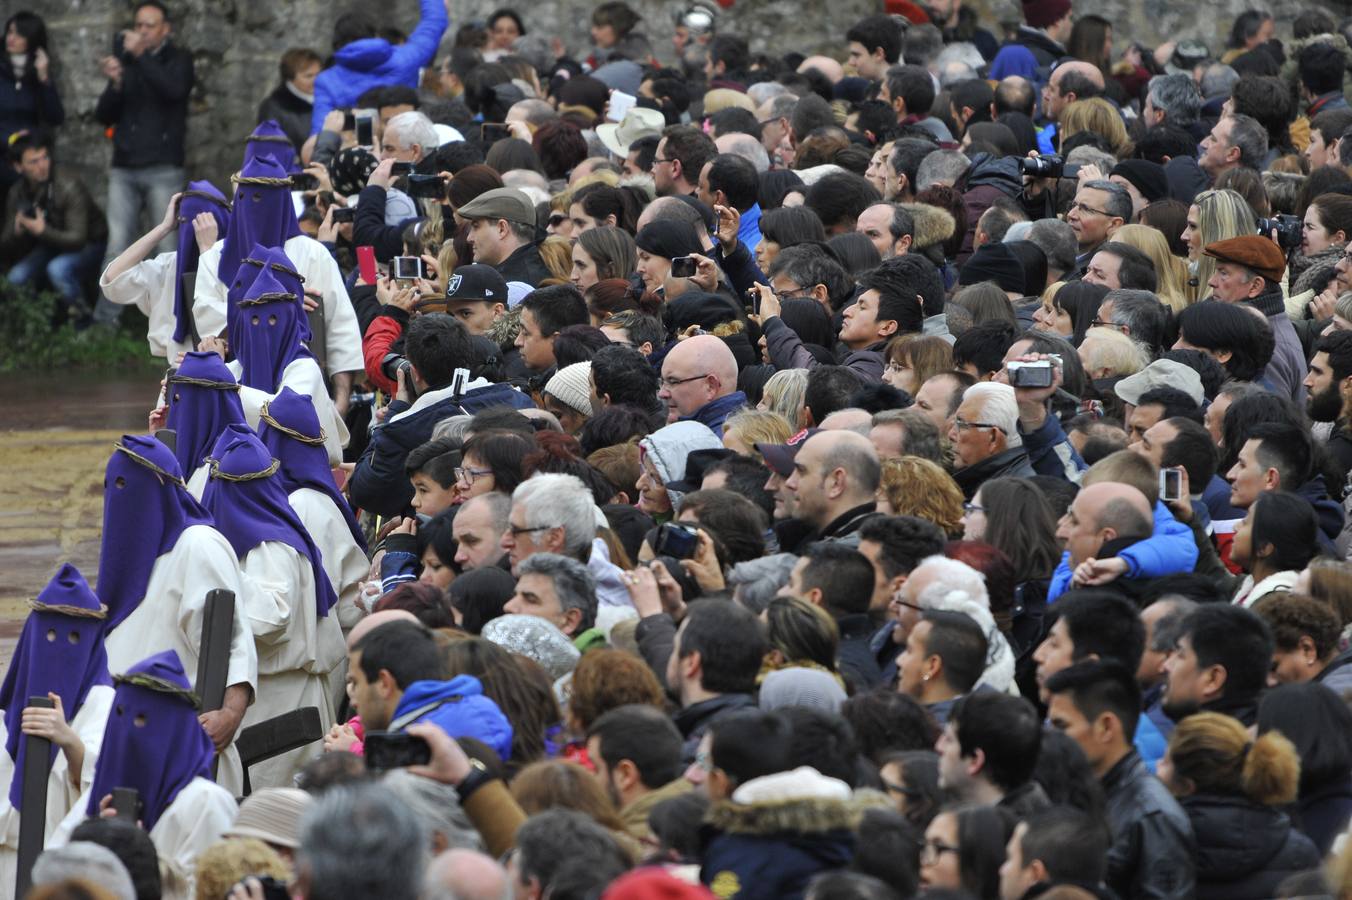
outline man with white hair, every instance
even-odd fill
[[[440,142],[434,125],[426,115],[417,111],[407,111],[392,117],[383,132],[377,154],[381,162],[368,178],[368,186],[383,187],[385,192],[382,220],[387,227],[397,228],[409,219],[419,217],[417,203],[405,192],[391,186],[396,178],[392,173],[394,163],[417,163],[435,151]],[[360,196],[358,210],[363,206],[379,206],[379,196],[364,190]]]
[[[715,144],[720,154],[729,154],[741,157],[751,162],[757,173],[762,174],[769,170],[770,164],[770,158],[762,142],[752,135],[738,132],[733,132],[721,136],[715,139]]]
[[[1019,408],[1013,388],[1006,384],[982,382],[967,389],[949,428],[948,437],[954,449],[956,467],[953,476],[969,501],[985,481],[998,477],[1031,477],[1036,474],[1023,447],[1023,438],[1019,431]]]
[[[87,841],[75,841],[65,845],[45,850],[35,861],[31,875],[32,888],[37,888],[76,879],[99,886],[119,900],[136,900],[136,892],[131,878],[125,866],[109,848]]]
[[[919,622],[921,613],[927,610],[941,610],[966,614],[980,626],[988,642],[987,664],[978,683],[1002,692],[1009,690],[1014,680],[1015,657],[1007,641],[999,630],[992,615],[984,575],[965,563],[936,554],[925,559],[910,572],[891,607],[897,619],[891,637],[897,646],[904,646],[912,628]]]
[[[729,415],[747,404],[746,394],[737,389],[738,367],[732,351],[722,339],[712,335],[698,335],[679,342],[663,359],[661,383],[658,396],[668,407],[668,424],[680,420],[692,420],[702,423],[721,436],[724,422]]]
[[[507,528],[501,538],[501,546],[506,552],[513,575],[520,575],[520,563],[537,553],[555,553],[585,564],[596,581],[596,592],[599,603],[604,606],[632,606],[628,591],[621,579],[621,570],[610,561],[603,541],[598,539],[597,530],[605,521],[589,489],[574,475],[546,473],[536,475],[519,485],[513,493]]]

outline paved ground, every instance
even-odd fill
[[[103,471],[115,440],[123,433],[145,432],[147,415],[156,398],[158,374],[151,372],[132,375],[80,376],[62,381],[48,377],[40,379],[8,379],[0,384],[0,674],[8,662],[26,613],[26,602],[37,594],[62,562],[72,561],[93,584],[96,580],[101,531]]]

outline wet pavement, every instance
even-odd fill
[[[102,476],[113,442],[123,433],[144,432],[158,389],[159,372],[148,369],[108,374],[81,373],[60,378],[3,377],[0,381],[0,675],[6,666],[27,611],[26,602],[36,596],[61,563],[72,561],[92,584],[96,581],[102,514]]]

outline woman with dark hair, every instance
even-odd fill
[[[785,196],[794,191],[805,191],[805,185],[796,171],[789,169],[776,169],[759,174],[760,188],[758,201],[764,213],[782,208]]]
[[[1100,16],[1091,14],[1076,17],[1066,47],[1066,52],[1073,58],[1087,62],[1099,69],[1106,82],[1112,82],[1112,23]]]
[[[645,65],[653,61],[653,51],[647,37],[642,33],[635,30],[643,17],[622,0],[610,0],[593,8],[590,32],[594,47],[588,61],[594,70],[609,60],[620,59],[629,60]]]
[[[64,110],[51,69],[47,31],[43,18],[32,12],[20,9],[5,22],[5,52],[0,55],[0,147],[7,148],[12,134],[27,129],[52,129],[64,123]],[[18,179],[13,166],[0,166],[0,199],[5,186]]]
[[[607,277],[586,288],[582,288],[587,305],[591,324],[599,328],[606,319],[618,312],[639,309],[638,301],[631,290],[631,284],[624,277]],[[574,247],[574,259],[577,260],[577,248],[581,246],[580,240]]]
[[[515,581],[508,572],[495,566],[470,570],[457,577],[449,589],[449,599],[456,624],[469,634],[478,635],[485,624],[503,614],[503,608],[515,592]]]
[[[849,232],[833,236],[828,242],[828,246],[834,253],[851,278],[857,278],[881,264],[881,257],[871,239],[859,232]]]
[[[999,896],[999,870],[1005,858],[1005,848],[1016,824],[1014,817],[1007,809],[994,806],[959,806],[942,809],[930,822],[926,829],[920,855],[920,880],[922,888],[949,889],[963,891],[976,898],[994,898]]]
[[[527,34],[522,18],[513,8],[500,8],[491,13],[487,20],[489,42],[483,53],[485,61],[493,61],[511,51],[516,40]]]
[[[1012,564],[1015,582],[1010,613],[1012,624],[1009,636],[1012,650],[1019,656],[1034,648],[1040,639],[1048,586],[1052,575],[1060,561],[1061,549],[1056,537],[1056,519],[1042,492],[1028,480],[1016,478],[996,478],[982,484],[970,502],[964,505],[964,537],[966,541],[983,541],[1002,551]]]
[[[1173,256],[1186,260],[1188,256],[1188,247],[1183,238],[1183,233],[1187,226],[1188,204],[1175,199],[1170,198],[1154,201],[1143,208],[1139,216],[1139,224],[1157,229],[1163,235]]]
[[[626,231],[631,238],[637,231],[637,219],[642,210],[632,190],[611,186],[604,183],[592,183],[579,188],[571,197],[568,214],[574,222],[575,235],[580,235],[589,230],[610,226]]]
[[[799,244],[812,242],[825,243],[826,235],[820,217],[810,209],[801,206],[782,208],[768,211],[762,216],[761,223],[762,238],[755,250],[756,265],[762,273],[767,273],[775,258],[781,250]]]
[[[588,148],[579,128],[570,122],[560,120],[542,124],[534,133],[532,143],[546,178],[553,180],[566,180],[574,167],[587,158]]]
[[[403,583],[383,596],[372,608],[373,613],[388,610],[403,610],[412,613],[422,624],[431,629],[457,627],[445,590],[427,581]]]
[[[494,490],[509,497],[524,478],[522,473],[524,457],[535,449],[534,442],[519,434],[491,431],[473,435],[462,447],[462,466],[457,472],[458,497],[463,501]]]
[[[931,750],[912,750],[890,753],[883,757],[879,769],[880,778],[884,790],[897,806],[897,810],[921,833],[927,828],[937,813],[944,798],[938,784],[938,754]]]
[[[586,230],[577,234],[572,249],[572,268],[570,280],[579,290],[585,292],[602,281],[619,280],[627,284],[627,277],[635,271],[637,259],[634,239],[628,232],[614,227],[604,226]],[[620,308],[637,308],[636,301],[633,306]],[[600,321],[592,321],[599,327]]]
[[[645,290],[654,294],[676,296],[684,292],[684,288],[673,292],[669,291],[670,283],[674,281],[670,276],[672,259],[704,252],[694,227],[687,223],[673,220],[658,220],[649,223],[639,232],[636,239],[637,255],[635,270],[641,279]]]
[[[415,581],[430,585],[443,592],[451,585],[460,570],[455,561],[459,546],[452,534],[453,510],[447,509],[419,526],[414,519],[408,519],[385,539],[385,554],[380,564],[382,588],[391,593],[398,587]]]
[[[1275,591],[1289,591],[1296,582],[1301,572],[1318,552],[1319,525],[1314,508],[1303,496],[1285,491],[1263,491],[1250,507],[1234,534],[1229,560],[1247,573],[1234,594],[1232,603],[1248,608],[1263,597]]]
[[[548,736],[559,729],[561,717],[549,677],[538,663],[513,653],[483,638],[476,637],[452,642],[442,649],[447,679],[464,674],[476,676],[483,686],[484,695],[493,700],[512,724],[512,753],[509,760],[504,760],[509,770],[514,771],[551,753],[555,746]]]
[[[544,169],[537,153],[531,143],[518,138],[504,138],[495,142],[487,151],[485,164],[500,174],[515,170],[527,170],[544,174]]]
[[[1034,313],[1033,317],[1035,329],[1052,333],[1069,340],[1077,348],[1096,317],[1102,301],[1109,289],[1105,286],[1076,281],[1049,288],[1043,295],[1042,304]]]
[[[1345,829],[1352,814],[1352,712],[1340,697],[1321,683],[1283,684],[1267,691],[1259,704],[1257,721],[1258,733],[1279,732],[1292,742],[1300,758],[1299,792],[1294,813],[1295,823],[1323,855],[1328,853],[1336,837]]]
[[[1269,731],[1254,739],[1238,720],[1216,712],[1199,712],[1178,722],[1156,772],[1189,817],[1196,842],[1196,897],[1200,900],[1255,900],[1279,896],[1278,886],[1292,875],[1320,866],[1320,854],[1311,841],[1294,828],[1284,809],[1297,799],[1301,762],[1292,743],[1279,732]]]
[[[1275,341],[1271,329],[1265,322],[1238,305],[1218,302],[1198,302],[1186,307],[1178,316],[1178,338],[1171,349],[1193,349],[1205,351],[1224,367],[1232,379],[1239,381],[1254,381],[1260,379],[1275,350]]]

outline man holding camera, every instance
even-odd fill
[[[422,112],[408,111],[392,118],[381,135],[380,164],[372,172],[359,196],[354,218],[353,239],[356,245],[374,245],[379,259],[387,259],[403,251],[402,235],[405,224],[420,215],[415,198],[421,195],[444,203],[445,185],[437,175],[423,176],[414,175],[412,169],[438,147],[438,138],[433,124]],[[408,177],[408,193],[393,186],[399,177]],[[431,190],[415,190],[423,185],[430,185]]]
[[[17,260],[5,276],[11,284],[37,284],[45,275],[52,288],[60,294],[72,316],[87,321],[89,310],[80,284],[85,273],[102,259],[108,229],[103,214],[82,181],[73,177],[53,178],[50,139],[40,134],[20,133],[11,140],[8,157],[21,179],[8,193],[3,224],[0,228],[0,256]]]
[[[187,180],[183,166],[188,100],[194,84],[193,61],[190,52],[169,42],[172,29],[167,8],[158,0],[142,0],[135,8],[133,29],[121,32],[114,38],[114,53],[100,62],[108,82],[94,110],[97,121],[113,128],[113,158],[109,176],[107,264],[129,246],[138,231],[140,214],[144,207],[157,217]],[[115,325],[123,307],[100,297],[93,317],[98,324]],[[160,244],[161,253],[173,250],[172,238]]]
[[[1208,283],[1213,300],[1229,303],[1246,303],[1258,310],[1268,319],[1276,346],[1266,370],[1266,376],[1275,392],[1303,403],[1305,378],[1308,370],[1299,336],[1285,310],[1281,282],[1286,266],[1285,255],[1279,246],[1266,235],[1246,235],[1206,245],[1203,253],[1217,261],[1214,273]]]

